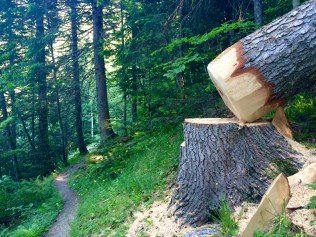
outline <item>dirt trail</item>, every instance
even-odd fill
[[[81,167],[82,167],[83,163],[81,163],[70,166],[66,172],[61,174],[57,176],[55,180],[55,184],[62,198],[64,203],[64,207],[58,216],[55,222],[45,236],[48,237],[68,237],[69,235],[71,222],[74,220],[78,205],[78,199],[75,193],[69,187],[67,183],[70,175],[76,171]]]

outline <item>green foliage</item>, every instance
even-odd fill
[[[125,144],[117,143],[104,147],[101,153],[94,153],[89,155],[89,160],[97,159],[101,162],[94,162],[85,170],[80,171],[72,177],[70,182],[72,187],[76,190],[80,198],[80,205],[77,217],[72,226],[71,236],[77,237],[82,236],[104,235],[105,236],[124,236],[127,229],[127,223],[130,215],[137,210],[141,203],[147,205],[153,202],[154,199],[161,197],[163,192],[173,176],[177,167],[179,147],[181,140],[180,129],[165,130],[145,135],[144,133],[137,133],[133,139]]]
[[[61,199],[54,187],[52,177],[46,178],[43,180],[37,179],[33,181],[23,181],[19,183],[13,181],[7,177],[3,177],[0,181],[0,236],[7,237],[34,237],[41,236],[48,228],[54,220],[61,209],[62,208]]]
[[[178,39],[173,40],[172,42],[164,47],[158,51],[154,52],[153,55],[154,55],[162,50],[165,50],[170,53],[176,49],[180,46],[187,44],[193,46],[197,46],[205,43],[211,40],[213,40],[217,37],[222,37],[226,34],[232,31],[237,30],[244,33],[248,33],[254,30],[255,26],[253,22],[249,21],[238,21],[236,22],[226,22],[219,26],[214,28],[210,31],[202,35],[198,35],[190,37],[186,37]]]
[[[238,225],[236,220],[234,219],[232,210],[230,208],[227,202],[228,201],[223,200],[221,203],[220,209],[219,212],[219,218],[221,229],[221,236],[226,237],[231,236],[235,236],[238,232]]]
[[[294,124],[295,138],[300,141],[304,141],[312,143],[315,143],[316,135],[316,102],[315,91],[310,93],[304,93],[296,96],[286,109],[287,114],[289,118]]]
[[[0,131],[4,130],[12,121],[13,119],[14,118],[10,117],[9,118],[5,120],[0,122]]]
[[[274,225],[272,229],[266,233],[264,233],[260,231],[256,231],[256,234],[255,232],[254,237],[307,237],[307,235],[302,232],[301,231],[300,229],[294,226],[286,216],[285,212],[284,211],[281,215],[276,217],[275,220]]]

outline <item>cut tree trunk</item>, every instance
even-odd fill
[[[296,167],[300,167],[302,155],[291,147],[287,139],[280,134],[270,122],[260,122],[249,124],[243,124],[234,119],[187,119],[184,124],[185,141],[181,146],[180,162],[176,188],[170,203],[170,209],[171,213],[179,218],[180,222],[193,225],[197,225],[202,224],[207,221],[211,214],[218,211],[222,200],[226,200],[232,208],[240,204],[244,201],[259,201],[271,182],[272,174],[275,169],[272,162],[282,161],[288,159],[287,162]]]
[[[298,7],[282,17],[265,26],[241,40],[226,50],[208,65],[208,71],[210,76],[226,104],[230,109],[241,121],[248,122],[252,122],[262,117],[276,108],[294,95],[300,92],[305,91],[316,83],[316,1],[312,0]]]

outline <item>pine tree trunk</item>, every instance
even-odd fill
[[[181,222],[196,225],[202,224],[207,221],[211,214],[218,211],[221,200],[226,199],[232,208],[246,200],[250,201],[259,200],[267,189],[271,181],[269,178],[271,174],[271,163],[275,161],[282,161],[286,160],[295,166],[300,166],[300,159],[301,155],[297,151],[293,150],[287,140],[281,135],[277,131],[273,125],[269,122],[261,122],[244,125],[233,119],[187,119],[184,124],[185,141],[181,146],[181,151],[179,169],[175,192],[170,203],[170,210],[172,214],[177,216]]]
[[[92,0],[92,6],[93,28],[93,34],[94,56],[94,63],[96,79],[97,95],[97,100],[98,114],[99,124],[101,143],[106,142],[107,138],[111,137],[115,135],[112,129],[110,121],[109,107],[107,91],[107,84],[105,70],[105,63],[104,58],[101,54],[103,49],[102,45],[103,35],[103,15],[102,11],[103,7],[97,0]]]
[[[80,83],[79,66],[78,43],[78,37],[77,33],[78,29],[78,23],[77,4],[77,0],[75,0],[70,3],[71,13],[70,11],[71,19],[71,26],[72,48],[72,67],[74,91],[75,114],[76,122],[77,141],[79,150],[81,154],[85,154],[88,153],[84,139],[83,129],[82,114],[82,105],[81,92]]]
[[[64,129],[64,125],[62,116],[61,111],[61,107],[59,91],[59,87],[57,79],[57,71],[54,53],[53,43],[51,42],[50,48],[51,50],[52,63],[53,71],[53,76],[55,84],[56,97],[57,113],[59,124],[61,136],[62,154],[62,160],[65,165],[68,165],[67,153],[66,148],[66,135]]]
[[[45,55],[46,57],[45,48],[45,41],[44,18],[44,9],[43,2],[38,3],[38,8],[37,15],[35,20],[36,34],[36,42],[34,45],[34,59],[37,64],[34,73],[36,77],[38,85],[38,118],[39,134],[38,139],[39,145],[39,149],[41,160],[42,169],[41,171],[43,175],[48,174],[52,169],[54,165],[51,157],[50,150],[48,130],[48,104],[47,97],[46,64]]]
[[[131,111],[132,117],[132,121],[135,122],[137,121],[137,116],[138,118],[137,112],[138,98],[137,100],[138,94],[138,89],[136,71],[136,66],[133,66],[132,69],[132,106]]]
[[[316,32],[315,28],[316,22],[316,1],[312,0],[291,11],[291,12],[265,26],[241,40],[226,50],[213,61],[209,64],[208,69],[210,75],[215,85],[220,93],[226,104],[239,119],[245,122],[251,122],[260,118],[274,109],[299,92],[305,91],[316,83],[315,77],[316,71]]]
[[[60,97],[58,81],[57,76],[57,72],[56,61],[55,57],[53,43],[54,45],[55,35],[58,29],[58,17],[56,5],[56,0],[52,0],[47,3],[50,11],[48,11],[47,22],[48,20],[48,28],[50,32],[52,35],[51,39],[49,43],[50,50],[52,63],[53,77],[53,78],[55,85],[56,102],[57,110],[57,114],[59,125],[61,137],[61,144],[62,162],[66,165],[68,165],[67,153],[66,148],[66,135],[64,130],[64,126],[63,119],[61,113],[61,108]]]

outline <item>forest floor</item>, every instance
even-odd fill
[[[81,167],[83,166],[83,162],[76,164],[72,165],[68,168],[66,172],[59,174],[55,179],[55,185],[62,198],[64,205],[63,209],[58,216],[55,222],[50,229],[46,235],[46,237],[62,237],[69,236],[71,222],[74,220],[78,207],[78,199],[74,191],[68,186],[68,182],[69,176],[75,172]]]

